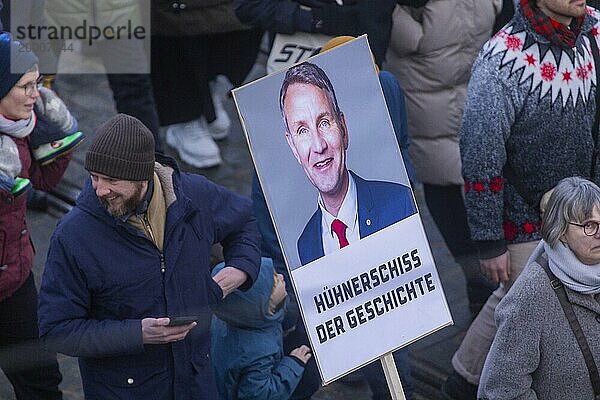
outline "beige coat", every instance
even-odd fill
[[[87,26],[94,25],[103,28],[106,26],[126,26],[130,20],[134,27],[143,23],[148,24],[148,21],[143,21],[140,6],[136,0],[45,0],[45,7],[46,17],[49,24],[59,27],[64,26],[76,27],[81,26],[84,20]]]
[[[394,73],[405,91],[409,132],[411,138],[410,155],[418,181],[438,185],[463,184],[459,148],[458,135],[471,67],[481,47],[491,35],[495,17],[501,10],[503,0],[429,0],[426,6],[419,8],[397,6],[393,14],[393,25],[390,44],[386,57],[385,69]]]

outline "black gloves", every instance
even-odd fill
[[[311,31],[317,33],[321,33],[334,36],[343,35],[357,36],[362,33],[359,27],[359,21],[358,16],[359,12],[355,1],[345,1],[343,7],[334,2],[324,2],[313,0],[303,0],[300,2],[309,7],[310,7],[312,15]]]

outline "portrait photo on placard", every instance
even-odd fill
[[[246,131],[258,175],[281,242],[284,256],[292,270],[317,259],[346,244],[367,236],[416,212],[416,206],[371,55],[365,40],[358,39],[327,53],[323,54],[257,81],[233,92]],[[352,54],[352,63],[348,62],[347,54]],[[356,52],[362,46],[365,51]]]

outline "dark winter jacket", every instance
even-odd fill
[[[382,65],[389,42],[392,23],[392,12],[396,4],[396,0],[368,0],[344,1],[345,7],[352,7],[355,20],[346,12],[337,12],[329,11],[317,17],[311,9],[318,9],[320,4],[335,5],[336,0],[235,0],[235,12],[241,21],[275,33],[282,33],[291,34],[297,31],[322,33],[335,36],[344,35],[351,35],[356,36],[364,33],[368,34],[371,49],[378,64]],[[308,3],[311,7],[301,6]],[[320,17],[322,23],[317,23]],[[326,31],[322,31],[323,25]]]
[[[180,172],[172,159],[157,154],[159,165],[155,169],[166,197],[175,195],[174,202],[167,207],[164,244],[162,253],[148,237],[128,223],[109,215],[96,196],[89,179],[78,199],[76,206],[59,223],[51,241],[41,287],[39,308],[40,334],[52,348],[69,355],[78,356],[85,396],[91,399],[177,399],[212,400],[216,398],[216,387],[209,357],[209,329],[211,314],[209,307],[222,300],[222,290],[211,278],[209,265],[212,244],[221,243],[226,264],[245,271],[252,283],[257,275],[260,260],[259,239],[250,201],[197,175]],[[141,319],[148,317],[199,315],[198,325],[180,342],[162,345],[143,345]]]
[[[1,10],[5,9],[4,8],[2,0],[0,0],[0,32],[4,31],[3,20],[5,16],[5,12]]]
[[[25,218],[26,210],[27,192],[15,198],[11,193],[0,190],[0,302],[12,295],[27,279],[33,266],[34,250]],[[71,154],[60,157],[50,164],[42,166],[32,160],[29,144],[30,139],[28,135],[24,138],[12,138],[17,146],[22,167],[19,177],[30,179],[34,187],[39,190],[48,191],[55,187],[62,177],[72,156]]]
[[[213,34],[244,30],[250,28],[246,25],[242,24],[235,14],[233,0],[151,0],[151,12],[152,18],[151,29],[153,35],[173,37]]]
[[[221,399],[226,400],[258,399],[285,400],[290,398],[301,378],[304,368],[300,361],[290,356],[284,356],[283,351],[281,322],[284,316],[285,305],[278,309],[274,314],[270,314],[268,305],[274,282],[273,276],[274,272],[272,259],[263,258],[259,275],[253,287],[245,292],[236,290],[216,307],[211,328],[211,353]]]

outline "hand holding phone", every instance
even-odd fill
[[[142,336],[144,344],[161,344],[177,342],[185,339],[186,335],[197,325],[193,322],[199,321],[199,316],[187,316],[183,317],[170,317],[152,318],[153,317],[143,318],[141,321]]]
[[[196,316],[179,316],[175,317],[169,317],[170,321],[168,325],[166,326],[176,326],[185,325],[189,324],[193,322],[197,322],[199,318]]]

